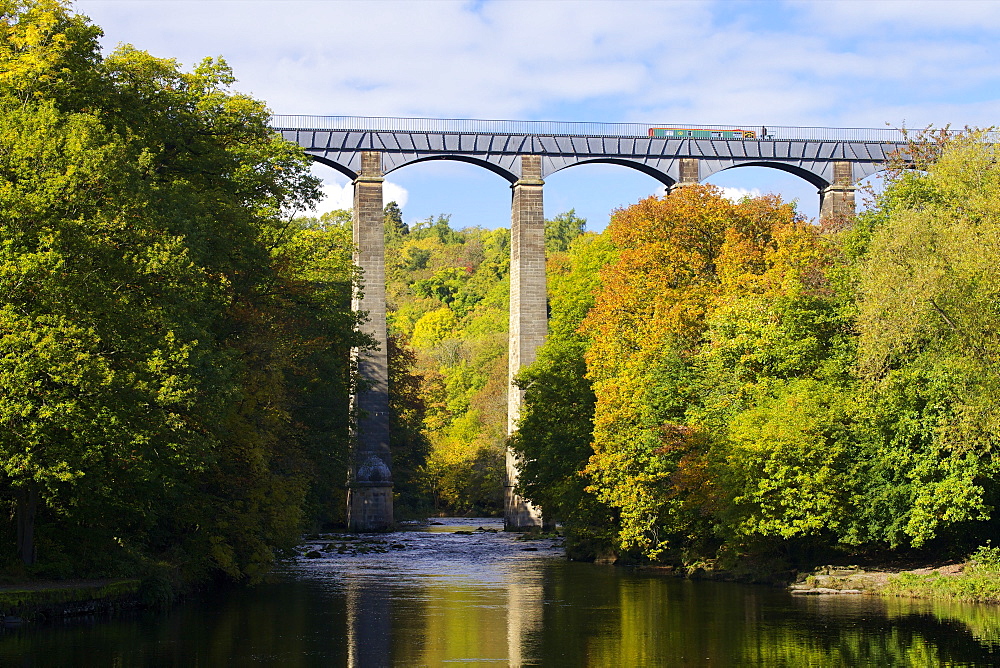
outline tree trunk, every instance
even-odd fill
[[[31,565],[35,563],[36,557],[34,538],[34,529],[38,498],[37,489],[33,484],[19,490],[16,509],[17,529],[17,553],[25,565]]]

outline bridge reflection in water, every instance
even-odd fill
[[[522,541],[500,532],[503,523],[492,519],[454,520],[426,531],[397,532],[386,537],[368,536],[372,540],[405,548],[371,555],[362,547],[357,554],[333,554],[329,557],[299,562],[294,572],[301,578],[334,585],[343,592],[346,602],[347,665],[355,667],[401,665],[409,666],[440,665],[451,662],[499,665],[535,665],[534,640],[541,636],[544,619],[544,574],[546,564],[563,562],[555,540]]]
[[[432,533],[396,533],[385,540],[403,543],[407,549],[378,555],[337,555],[326,559],[301,561],[294,570],[298,577],[327,588],[324,597],[346,597],[345,633],[348,666],[437,666],[454,664],[523,666],[830,665],[937,665],[951,663],[980,664],[1000,659],[1000,609],[988,606],[945,605],[864,597],[794,598],[779,588],[683,580],[648,571],[565,562],[550,541],[524,542],[503,534],[451,532],[474,529],[490,520],[450,520]],[[328,632],[333,644],[337,635],[336,626]]]
[[[473,530],[491,520],[457,520],[453,526],[430,527],[437,532],[403,532],[365,537],[405,547],[384,552],[337,551],[343,540],[328,541],[334,547],[318,559],[297,559],[281,580],[253,588],[239,588],[183,603],[168,612],[107,620],[90,619],[58,625],[0,630],[0,665],[61,666],[348,666],[380,668],[384,666],[661,666],[730,665],[749,666],[1000,665],[1000,607],[854,597],[793,597],[779,588],[682,580],[648,571],[566,562],[548,541],[528,543],[502,533],[454,534],[455,529]]]

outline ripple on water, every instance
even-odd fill
[[[503,532],[503,521],[495,518],[437,518],[430,523],[381,534],[362,534],[358,537],[342,534],[331,534],[329,538],[307,541],[305,551],[316,550],[321,556],[313,558],[301,556],[287,569],[298,578],[322,581],[339,588],[348,581],[370,578],[384,580],[388,577],[398,582],[404,579],[447,579],[457,584],[469,584],[502,586],[508,583],[513,573],[523,571],[524,567],[564,556],[561,539],[545,538],[525,541],[523,534]],[[337,549],[342,545],[347,546],[342,552]]]

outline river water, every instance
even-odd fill
[[[556,540],[525,541],[499,531],[501,522],[491,519],[445,519],[441,524],[349,541],[339,536],[309,541],[316,553],[285,566],[276,582],[185,602],[164,613],[145,613],[114,619],[88,619],[0,631],[0,666],[168,666],[185,667],[244,666],[611,666],[885,666],[1000,665],[1000,607],[876,599],[862,596],[794,597],[778,588],[685,580],[610,566],[565,562]]]

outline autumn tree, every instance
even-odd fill
[[[852,456],[851,412],[855,390],[852,309],[828,275],[840,257],[835,244],[814,225],[778,219],[763,239],[749,239],[734,230],[729,232],[718,261],[719,293],[694,364],[698,371],[699,402],[687,415],[705,432],[711,444],[703,484],[712,490],[706,510],[715,515],[716,533],[730,541],[732,549],[761,544],[781,544],[788,555],[797,541],[818,537],[835,545],[849,515]]]
[[[698,403],[698,373],[694,360],[704,340],[709,318],[721,293],[720,263],[727,247],[740,246],[744,264],[760,269],[762,252],[771,242],[774,228],[795,221],[794,209],[773,197],[730,202],[713,186],[690,186],[659,198],[653,196],[614,214],[608,231],[618,251],[618,260],[603,271],[601,289],[582,329],[592,340],[586,361],[597,399],[594,422],[594,454],[587,469],[598,497],[621,513],[620,544],[623,549],[634,549],[656,559],[668,548],[684,546],[684,535],[711,535],[702,509],[707,441],[704,431],[687,418],[688,409]]]

